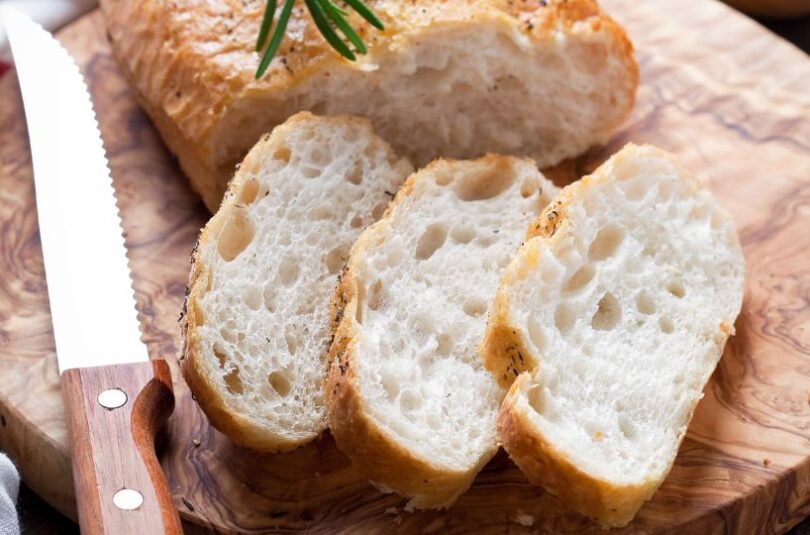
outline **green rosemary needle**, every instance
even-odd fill
[[[367,49],[361,38],[347,20],[348,12],[340,7],[332,0],[303,0],[315,24],[328,44],[344,57],[352,61],[356,60],[356,54],[365,54]],[[278,0],[267,0],[256,45],[256,52],[264,51],[255,74],[256,79],[264,75],[277,52],[284,35],[296,0],[284,0],[278,20],[274,27],[275,16],[278,5]],[[384,29],[383,25],[370,9],[360,0],[344,0],[346,5],[353,10],[371,25],[380,30]],[[272,33],[268,44],[267,41],[272,29]],[[353,45],[354,51],[349,45]],[[338,33],[342,34],[343,38]]]

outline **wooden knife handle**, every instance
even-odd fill
[[[61,375],[61,386],[65,402],[72,457],[72,466],[80,528],[84,535],[109,534],[182,534],[182,529],[178,514],[172,503],[171,493],[155,452],[155,435],[175,407],[169,367],[165,361],[155,360],[150,362],[68,370]]]

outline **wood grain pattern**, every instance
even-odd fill
[[[147,362],[68,370],[60,376],[70,439],[70,449],[79,523],[84,535],[159,533],[178,535],[182,532],[179,516],[172,502],[172,495],[156,455],[155,440],[158,431],[166,421],[175,406],[169,365],[163,360]],[[138,492],[143,502],[129,509],[122,509],[115,505],[114,496],[123,489]],[[116,388],[126,397],[116,406],[102,406],[101,392]]]
[[[736,330],[695,414],[671,475],[628,528],[611,533],[650,532],[709,533],[782,533],[810,513],[810,253],[810,62],[805,55],[717,2],[604,0],[605,7],[627,28],[636,46],[642,81],[634,114],[608,145],[548,172],[561,185],[590,170],[628,141],[654,143],[675,153],[706,182],[738,221],[748,262],[746,300]],[[224,531],[257,532],[303,528],[315,533],[368,532],[485,532],[604,533],[586,520],[566,510],[556,499],[531,486],[503,453],[496,456],[449,512],[405,513],[400,497],[378,493],[357,475],[327,434],[315,444],[285,455],[259,455],[233,446],[208,425],[181,381],[174,384],[178,407],[169,422],[167,446],[161,459],[171,484],[175,505],[189,523]],[[19,464],[28,484],[68,514],[73,509],[65,431],[32,195],[30,162],[16,79],[12,73],[0,79],[0,285],[0,444]],[[96,12],[59,35],[85,70],[96,105],[122,210],[145,337],[152,356],[170,358],[180,349],[176,319],[181,308],[191,246],[207,216],[129,93],[109,54],[101,19]]]

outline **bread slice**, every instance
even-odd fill
[[[351,246],[364,227],[381,216],[392,194],[412,170],[410,164],[396,155],[387,144],[375,136],[367,120],[347,117],[318,117],[301,112],[266,136],[250,151],[233,180],[221,208],[204,228],[193,256],[183,333],[185,338],[183,370],[187,383],[213,425],[237,443],[257,450],[286,451],[317,437],[326,426],[323,392],[327,350],[330,339],[328,309],[340,270]]]
[[[355,466],[379,487],[410,497],[409,507],[426,508],[450,506],[497,449],[495,420],[504,392],[484,369],[477,351],[484,333],[487,306],[493,297],[501,273],[521,241],[527,223],[537,216],[556,191],[530,160],[491,155],[475,161],[436,161],[408,179],[383,219],[365,231],[353,246],[334,301],[338,328],[330,353],[332,362],[325,387],[330,428],[341,450],[351,458]]]
[[[591,175],[567,187],[529,230],[529,236],[505,272],[492,307],[482,351],[487,367],[505,387],[515,378],[498,416],[498,433],[506,450],[533,483],[543,486],[582,513],[607,526],[623,526],[631,520],[644,501],[650,498],[669,472],[703,388],[715,368],[741,308],[743,294],[744,260],[733,220],[689,172],[682,168],[673,156],[653,147],[628,145]]]
[[[101,0],[114,53],[135,94],[211,211],[216,211],[234,167],[261,135],[299,110],[308,110],[324,115],[347,113],[370,117],[377,132],[399,152],[421,166],[437,157],[471,158],[494,152],[531,156],[543,168],[604,141],[631,109],[639,76],[631,45],[624,31],[591,0],[508,1],[500,0],[370,0],[366,2],[385,24],[385,32],[374,29],[354,14],[349,19],[370,49],[354,63],[343,59],[326,43],[304,8],[295,9],[280,49],[265,77],[253,79],[259,59],[254,49],[265,2],[137,0]]]

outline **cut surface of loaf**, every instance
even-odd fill
[[[329,338],[328,308],[339,272],[355,239],[366,226],[381,216],[390,198],[386,192],[395,191],[412,170],[407,160],[399,158],[386,143],[376,137],[365,119],[346,117],[318,117],[301,112],[266,136],[248,154],[233,180],[221,208],[203,230],[194,254],[183,331],[185,342],[184,375],[197,401],[213,425],[240,445],[267,451],[288,450],[317,437],[326,426],[323,387]]]
[[[489,156],[473,161],[437,161],[409,178],[397,195],[385,217],[364,232],[353,247],[336,294],[335,312],[339,325],[329,354],[332,362],[325,386],[331,433],[357,468],[382,489],[394,490],[410,498],[409,507],[426,508],[451,505],[497,449],[495,419],[504,392],[484,369],[477,351],[484,333],[487,305],[493,297],[502,271],[522,240],[525,228],[549,201],[557,189],[541,175],[532,161],[502,156]]]
[[[368,45],[368,52],[353,63],[343,59],[327,45],[304,8],[294,10],[286,35],[266,76],[254,80],[258,57],[254,49],[265,2],[222,0],[166,2],[162,0],[101,0],[113,50],[135,94],[209,208],[216,211],[234,167],[259,136],[300,109],[322,114],[350,113],[369,117],[378,133],[400,153],[422,166],[437,156],[465,158],[496,152],[530,156],[543,168],[604,141],[632,108],[638,75],[632,47],[624,31],[591,0],[550,0],[546,2],[517,2],[502,0],[424,0],[417,2],[374,0],[366,2],[386,26],[381,33],[353,13],[349,19]]]
[[[506,270],[493,304],[482,351],[487,366],[504,387],[515,379],[501,409],[497,427],[505,449],[533,483],[545,486],[580,512],[607,526],[625,526],[668,474],[695,407],[732,331],[743,300],[744,260],[733,219],[673,156],[653,147],[628,145],[591,175],[566,188],[529,229],[528,238]]]

